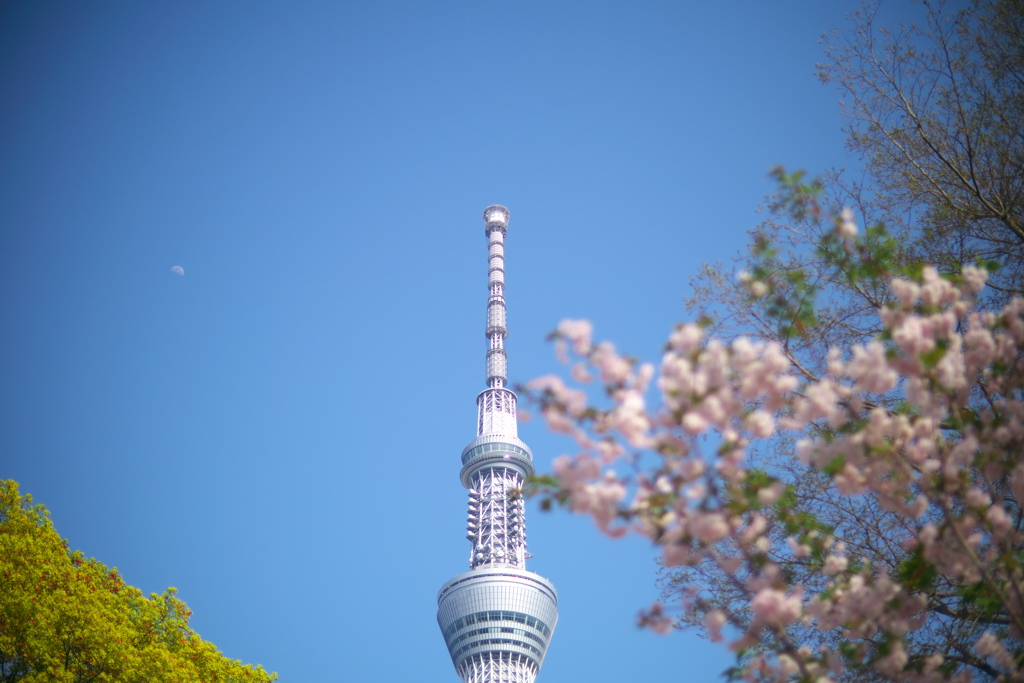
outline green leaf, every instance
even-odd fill
[[[913,550],[909,556],[898,565],[896,575],[901,584],[913,592],[926,592],[932,589],[938,574],[935,566],[924,558],[922,549],[918,547]]]

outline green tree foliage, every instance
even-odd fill
[[[851,24],[826,36],[827,63],[818,66],[822,80],[840,89],[849,149],[864,161],[866,174],[859,181],[839,172],[811,183],[798,174],[775,173],[787,190],[769,203],[765,219],[751,233],[751,252],[737,256],[732,269],[720,263],[705,264],[691,282],[693,293],[685,302],[689,311],[714,317],[714,334],[728,338],[746,334],[783,343],[790,358],[810,378],[822,374],[827,348],[866,342],[880,331],[876,311],[890,300],[885,278],[863,278],[875,265],[867,261],[849,272],[836,267],[821,243],[833,226],[821,216],[847,206],[858,224],[867,226],[868,253],[899,266],[930,262],[949,275],[981,260],[990,268],[987,299],[993,308],[1024,292],[1024,0],[988,0],[953,9],[942,2],[923,2],[924,22],[895,28],[878,26],[876,5],[855,14]],[[737,271],[762,280],[771,288],[771,297],[751,297],[745,283],[733,277]],[[807,293],[806,284],[816,298],[813,320],[797,289]]]
[[[188,625],[191,612],[170,587],[161,595],[144,596],[140,590],[126,584],[117,571],[70,548],[56,531],[44,506],[32,504],[31,495],[20,495],[16,481],[0,481],[0,680],[5,683],[42,681],[68,683],[90,681],[128,683],[180,682],[259,683],[277,679],[262,668],[225,657],[211,643],[203,641]]]

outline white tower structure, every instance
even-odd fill
[[[527,558],[524,501],[514,494],[534,471],[531,450],[517,437],[516,396],[507,386],[507,359],[504,343],[507,334],[504,289],[504,243],[510,213],[505,207],[493,205],[483,211],[489,254],[489,290],[486,333],[489,344],[486,357],[486,388],[477,397],[477,437],[462,450],[461,482],[469,491],[467,538],[470,543],[469,571],[451,578],[439,591],[437,619],[456,671],[464,683],[533,683],[539,671],[557,621],[557,592],[550,581],[525,569]]]

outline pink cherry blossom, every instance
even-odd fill
[[[764,623],[775,626],[783,626],[793,622],[799,617],[802,611],[802,589],[798,588],[793,594],[787,596],[781,591],[771,588],[763,588],[752,599],[750,604],[752,612],[757,619]]]
[[[837,223],[837,233],[840,238],[846,240],[851,240],[856,237],[858,230],[854,219],[852,210],[847,207],[843,207],[840,217]]]
[[[585,355],[591,350],[592,325],[588,320],[570,320],[566,319],[559,323],[556,333],[570,342],[575,353],[579,355]]]
[[[1008,637],[989,632],[972,636],[974,651],[1007,680],[1020,679],[1013,653],[1024,633],[1024,574],[1016,564],[1024,535],[1018,530],[1019,504],[1024,496],[1024,299],[1014,299],[1000,311],[977,310],[974,296],[984,288],[986,272],[969,266],[957,277],[944,277],[928,266],[917,279],[895,278],[888,284],[894,298],[877,312],[885,337],[828,353],[823,377],[797,371],[782,345],[746,338],[723,341],[707,337],[703,327],[689,322],[672,329],[660,365],[638,364],[621,355],[610,342],[594,342],[587,321],[562,321],[555,335],[577,356],[570,372],[580,389],[553,375],[527,384],[550,428],[572,435],[582,452],[554,460],[554,491],[573,511],[589,515],[607,535],[639,534],[660,545],[665,567],[713,565],[733,581],[747,608],[736,614],[725,603],[706,608],[700,621],[713,641],[721,640],[725,623],[734,626],[733,650],[741,651],[762,643],[766,628],[780,649],[749,657],[746,667],[751,680],[826,680],[843,675],[843,658],[835,652],[814,652],[792,639],[797,628],[830,632],[851,645],[850,655],[886,680],[945,681],[943,654],[917,650],[911,635],[929,625],[932,596],[899,568],[911,556],[947,586],[985,586],[987,599],[998,604]],[[785,473],[753,470],[749,454],[776,438],[793,439],[793,471],[820,479],[823,492],[854,510],[870,501],[889,523],[880,540],[895,549],[891,566],[860,556],[860,550],[818,528],[779,527],[790,503]],[[667,633],[675,622],[660,603],[641,616],[642,625]],[[840,239],[856,238],[852,214],[844,213],[835,224]],[[792,564],[814,577],[803,585],[786,585]],[[698,610],[700,590],[691,586],[680,610]],[[765,285],[748,275],[745,284],[752,294]]]

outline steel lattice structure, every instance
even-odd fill
[[[467,537],[470,543],[470,570],[449,580],[438,593],[438,622],[456,670],[463,683],[533,683],[539,671],[557,621],[557,593],[550,581],[525,569],[527,557],[524,501],[514,494],[534,471],[531,450],[517,437],[516,396],[507,386],[507,358],[504,344],[507,333],[504,288],[504,243],[510,214],[505,207],[494,205],[484,211],[489,260],[487,319],[486,389],[477,396],[477,436],[462,452],[461,482],[469,489]]]

